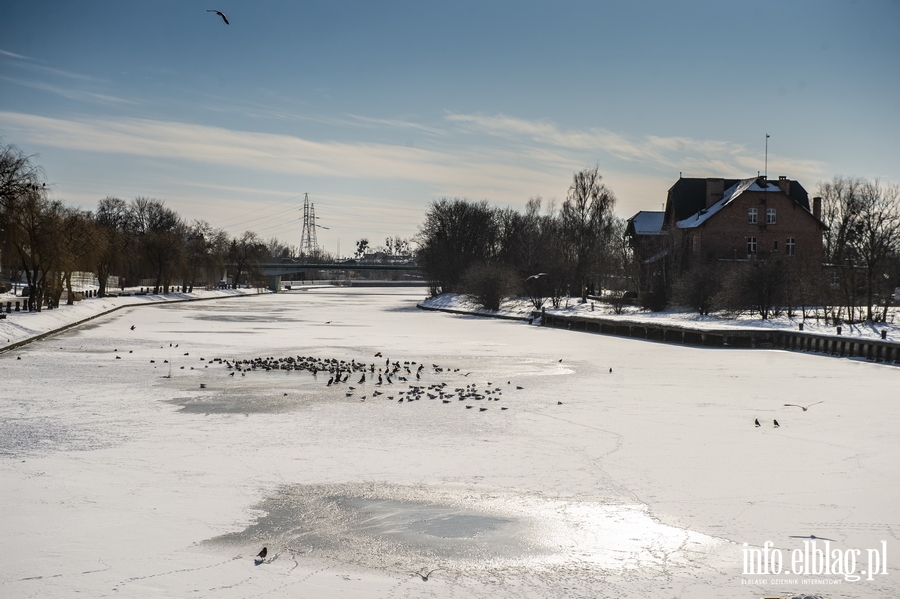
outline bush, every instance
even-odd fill
[[[519,277],[513,269],[502,265],[479,263],[469,268],[463,276],[461,284],[463,292],[478,306],[490,310],[498,310],[502,301],[517,292],[519,285]]]
[[[702,315],[707,315],[719,307],[720,295],[723,288],[723,276],[715,262],[708,264],[698,264],[683,274],[674,287],[674,299],[676,303],[687,306],[697,311]]]

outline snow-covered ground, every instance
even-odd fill
[[[57,309],[44,309],[40,312],[14,311],[7,313],[6,308],[8,301],[14,307],[17,300],[23,305],[27,298],[23,298],[12,293],[0,294],[0,303],[3,307],[4,319],[0,319],[0,350],[11,345],[34,337],[126,306],[143,305],[153,303],[218,298],[258,294],[257,289],[197,290],[190,293],[173,292],[168,294],[135,294],[133,290],[129,290],[129,295],[124,295],[100,298],[91,298],[76,302],[71,306],[63,304]]]
[[[788,597],[803,593],[834,597],[896,597],[900,485],[900,368],[782,351],[693,348],[531,326],[523,323],[417,310],[421,289],[322,289],[254,297],[127,308],[0,355],[0,530],[9,554],[0,564],[0,595],[12,597],[457,597]],[[791,552],[815,541],[821,550],[826,540],[845,557],[860,549],[854,573],[869,569],[868,550],[887,551],[886,574],[865,575],[744,574],[744,555],[770,541],[784,554],[783,568],[803,568]],[[333,359],[376,365],[364,383],[358,371],[345,383],[327,385],[329,374],[263,369],[238,372],[215,359],[242,360],[258,356]],[[386,360],[399,362],[401,371],[379,386],[375,376]],[[257,565],[252,557],[265,545],[269,555]]]
[[[823,335],[837,335],[836,327],[813,317],[803,318],[799,312],[791,319],[784,314],[764,320],[757,315],[745,314],[737,315],[721,313],[704,316],[692,311],[674,309],[656,312],[626,305],[618,315],[607,303],[589,302],[582,304],[578,298],[572,298],[559,309],[552,309],[548,303],[545,307],[546,313],[628,322],[677,326],[700,330],[749,329],[779,329],[797,331],[800,323],[804,325],[804,332]],[[452,311],[528,319],[535,309],[528,299],[509,299],[502,304],[500,311],[492,312],[478,308],[463,294],[443,294],[420,302],[423,307]],[[886,322],[841,324],[841,335],[858,338],[881,339],[882,330],[887,331],[887,340],[900,341],[900,310],[893,306],[889,310]]]

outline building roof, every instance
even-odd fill
[[[685,220],[696,215],[702,210],[706,208],[706,200],[707,178],[680,178],[668,191],[668,198],[667,211],[671,208],[674,212],[668,217],[677,222]],[[810,212],[810,206],[808,193],[798,181],[791,180],[788,195],[798,204],[806,210]],[[724,187],[727,196],[731,188],[745,181],[755,181],[756,178],[742,180],[736,179],[723,179]],[[768,187],[770,191],[775,185],[775,191],[780,191],[775,181],[768,181]]]
[[[715,203],[707,209],[702,209],[693,215],[676,223],[678,228],[693,228],[701,225],[727,205],[746,191],[764,191],[772,193],[781,193],[782,190],[775,184],[767,182],[765,189],[758,184],[758,179],[754,178],[742,180],[725,190],[723,198]]]
[[[629,219],[630,227],[635,235],[665,235],[666,233],[663,229],[663,225],[665,213],[661,211],[640,211]]]

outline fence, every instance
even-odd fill
[[[767,330],[700,330],[682,326],[547,314],[535,311],[533,317],[541,317],[542,326],[560,328],[662,342],[699,346],[745,348],[772,348],[819,353],[843,357],[858,357],[873,361],[900,365],[900,343],[884,339],[877,340],[805,333],[801,331]]]

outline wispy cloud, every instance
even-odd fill
[[[368,117],[357,115],[350,115],[352,119],[361,124],[379,127],[387,127],[393,129],[411,129],[434,135],[447,135],[447,130],[410,121],[395,119],[381,119]]]
[[[564,197],[573,172],[597,162],[620,200],[619,211],[628,216],[638,209],[656,208],[680,170],[691,176],[745,176],[756,173],[762,158],[739,144],[721,141],[659,136],[629,137],[605,130],[567,131],[550,122],[477,115],[446,115],[446,128],[430,127],[442,133],[431,137],[431,147],[417,148],[381,143],[305,139],[290,135],[235,130],[188,123],[132,118],[59,119],[14,112],[0,112],[0,128],[19,143],[101,154],[152,158],[157,164],[166,164],[152,182],[142,179],[159,190],[140,193],[160,194],[189,203],[200,197],[283,197],[297,177],[318,178],[325,183],[317,201],[334,203],[336,224],[364,218],[370,227],[380,220],[416,222],[416,217],[384,208],[395,200],[418,214],[426,201],[443,196],[461,196],[517,206],[536,194],[547,198]],[[770,171],[813,182],[821,178],[820,163],[769,156]],[[246,176],[222,182],[201,166],[223,167]],[[410,131],[415,123],[369,118],[373,126]],[[380,187],[355,205],[346,194]],[[186,184],[182,167],[188,163],[198,176]],[[343,190],[339,196],[327,197],[328,188]],[[256,187],[240,187],[243,179]],[[265,180],[274,182],[267,190]]]
[[[110,95],[83,90],[63,87],[42,82],[25,80],[2,76],[0,76],[0,79],[13,83],[56,94],[68,99],[93,102],[97,102],[110,105],[137,105],[138,102]]]
[[[522,192],[523,187],[531,186],[522,197],[544,187],[548,181],[546,174],[499,152],[488,153],[464,148],[452,151],[431,150],[386,144],[317,141],[286,135],[242,131],[192,124],[141,119],[101,119],[63,120],[20,113],[0,112],[0,125],[32,143],[79,151],[136,155],[174,160],[184,160],[252,170],[327,177],[411,181],[427,184],[439,194],[465,195],[471,192],[480,196],[496,192],[501,197]]]
[[[41,60],[0,49],[0,56],[13,59],[9,62],[16,67],[28,71],[56,77],[60,77],[75,80],[97,82],[102,81],[101,79],[80,73],[60,69],[44,65]]]
[[[698,176],[710,175],[725,176],[745,176],[758,169],[761,157],[758,153],[750,151],[742,144],[717,140],[700,140],[687,137],[664,137],[648,135],[641,137],[626,136],[601,128],[592,128],[581,131],[564,130],[548,120],[528,120],[502,115],[459,114],[449,113],[445,119],[472,133],[479,133],[532,144],[536,148],[554,148],[569,153],[593,152],[607,155],[657,171],[680,171],[694,173]],[[796,178],[822,177],[823,165],[817,162],[770,155],[769,163]]]
[[[3,56],[23,60],[34,60],[26,56],[0,49],[0,56]]]

